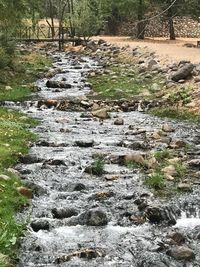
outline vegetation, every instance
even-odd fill
[[[165,182],[164,175],[160,172],[156,172],[152,174],[145,180],[145,184],[155,189],[156,190],[160,190],[164,188],[165,186]]]
[[[180,120],[185,120],[193,122],[198,123],[200,122],[200,115],[197,114],[187,110],[188,109],[178,109],[174,107],[164,107],[162,108],[158,107],[160,108],[155,108],[150,110],[150,113],[156,116],[163,118],[170,118]]]
[[[15,54],[17,55],[13,55],[12,62],[8,65],[6,67],[0,68],[0,101],[10,100],[15,101],[22,100],[30,95],[33,90],[32,82],[37,78],[38,72],[43,70],[45,66],[50,66],[51,60],[45,56],[44,56],[34,52],[26,55]],[[0,61],[3,60],[2,55],[0,54]]]
[[[105,163],[104,158],[102,156],[98,155],[98,157],[97,155],[94,161],[86,170],[86,172],[90,173],[91,175],[95,175],[100,176],[104,173],[104,169]]]
[[[151,78],[146,79],[145,77],[138,73],[138,71],[133,68],[129,67],[121,66],[122,67],[114,67],[108,68],[106,74],[101,75],[97,75],[89,78],[89,81],[92,85],[93,90],[99,94],[103,98],[113,99],[128,98],[135,98],[136,96],[140,97],[145,95],[148,98],[153,98],[154,94],[158,87],[155,88],[155,84],[162,79],[158,75]]]
[[[1,202],[0,209],[0,266],[2,267],[7,266],[5,262],[2,258],[6,259],[8,258],[1,255],[5,255],[13,258],[14,256],[15,250],[19,236],[22,234],[24,226],[16,222],[14,216],[15,212],[25,205],[27,204],[27,200],[22,196],[18,193],[17,189],[21,184],[20,180],[15,175],[10,172],[8,168],[12,166],[17,163],[18,157],[19,155],[27,153],[28,149],[27,143],[36,139],[35,135],[29,132],[28,128],[36,125],[36,121],[26,117],[22,114],[2,108],[0,108],[0,204]]]

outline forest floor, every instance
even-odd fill
[[[176,61],[187,60],[192,62],[193,63],[200,63],[200,49],[194,48],[189,48],[184,46],[184,44],[190,43],[196,45],[198,40],[197,38],[179,38],[178,37],[176,41],[172,41],[165,39],[167,38],[147,38],[144,40],[134,40],[129,37],[123,36],[101,36],[103,37],[99,37],[110,43],[119,45],[120,46],[128,45],[131,47],[139,46],[142,48],[146,48],[152,50],[152,52],[155,52],[157,56],[158,56],[162,63],[167,63]]]

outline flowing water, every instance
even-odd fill
[[[88,115],[88,112],[68,111],[61,111],[51,108],[38,107],[38,101],[30,101],[22,104],[9,104],[14,108],[22,111],[32,117],[38,118],[42,123],[33,130],[39,135],[39,140],[31,147],[29,155],[24,162],[17,166],[23,177],[26,185],[34,188],[35,194],[30,206],[19,215],[20,219],[30,218],[27,231],[20,246],[18,267],[84,267],[119,267],[148,267],[152,266],[165,267],[200,266],[200,252],[199,239],[195,238],[200,229],[200,202],[199,185],[194,185],[192,193],[187,193],[164,200],[154,197],[153,191],[144,185],[144,175],[137,169],[131,169],[119,164],[117,160],[119,156],[134,151],[131,144],[144,142],[144,135],[126,135],[130,125],[136,129],[145,129],[148,134],[159,129],[164,122],[170,122],[176,130],[168,135],[172,138],[178,138],[183,139],[200,150],[199,142],[200,138],[199,130],[195,125],[167,120],[162,120],[146,114],[137,112],[119,113],[124,120],[124,125],[118,126],[113,124],[114,119],[118,114],[113,112],[110,119],[102,121]],[[88,93],[90,89],[86,81],[86,76],[90,70],[101,68],[97,61],[74,54],[54,53],[55,62],[51,69],[59,72],[51,79],[57,81],[66,81],[73,86],[68,89],[46,88],[46,79],[41,79],[36,84],[42,89],[38,94],[38,99],[63,99],[83,96]],[[157,205],[163,208],[164,216],[176,220],[176,225],[162,224],[152,224],[147,221],[140,224],[135,224],[130,220],[130,216],[139,214],[138,201],[151,206]],[[166,251],[174,245],[166,241],[168,233],[177,232],[184,234],[186,238],[186,244],[195,252],[195,258],[191,261],[178,261],[167,255]],[[94,154],[103,154],[106,160],[104,176],[97,176],[86,173],[85,168],[93,162]],[[100,225],[92,226],[87,219],[95,211],[100,214]],[[166,148],[166,142],[152,141],[151,150]],[[60,215],[64,211],[69,215]]]

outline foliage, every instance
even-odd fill
[[[158,83],[161,78],[157,75],[156,75],[150,79],[146,79],[140,75],[134,67],[130,68],[123,66],[121,67],[114,67],[108,68],[108,70],[105,74],[101,75],[97,75],[89,78],[89,81],[92,85],[93,90],[99,94],[103,98],[115,99],[124,98],[141,97],[146,96],[146,98],[152,98],[154,95],[154,87],[153,85]]]
[[[166,159],[170,157],[170,151],[167,149],[162,149],[164,150],[159,150],[154,153],[154,158],[155,156],[156,160],[160,161]]]
[[[147,178],[146,177],[145,183],[150,186],[156,190],[159,190],[164,188],[165,186],[164,178],[163,174],[159,172],[156,172],[154,173],[150,176]]]
[[[104,172],[104,164],[105,166],[104,158],[101,156],[97,156],[95,160],[89,168],[89,173],[93,174],[94,175],[101,176]]]
[[[185,109],[178,109],[174,107],[164,107],[162,108],[155,108],[150,110],[150,113],[156,116],[163,118],[170,118],[174,119],[181,120],[189,121],[199,123],[200,121],[200,115],[197,114],[193,112],[191,112]]]
[[[35,140],[35,135],[29,132],[28,128],[37,124],[36,121],[26,117],[22,114],[2,108],[0,108],[0,175],[6,175],[7,179],[0,178],[0,247],[0,256],[2,254],[7,256],[14,257],[15,249],[17,244],[17,240],[22,233],[24,228],[24,226],[15,221],[15,212],[25,205],[27,204],[27,200],[17,192],[17,187],[21,186],[21,182],[16,176],[9,172],[6,168],[11,167],[16,163],[19,155],[28,151],[28,147],[27,145],[28,141]],[[0,257],[0,266],[8,266],[1,261],[3,261]]]

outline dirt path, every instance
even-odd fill
[[[128,45],[131,47],[139,46],[143,48],[147,48],[155,52],[159,56],[160,60],[164,63],[177,61],[184,60],[188,60],[192,62],[193,63],[200,63],[200,49],[184,47],[183,45],[186,43],[191,43],[196,44],[198,39],[189,39],[185,38],[174,41],[167,40],[164,38],[147,39],[143,41],[135,40],[131,40],[130,37],[114,37],[104,36],[100,38],[102,38],[107,41],[113,44],[114,43],[121,46]]]

